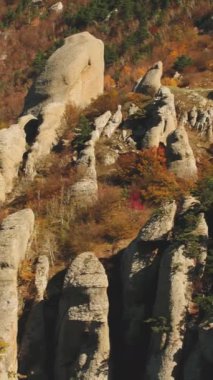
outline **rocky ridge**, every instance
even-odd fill
[[[121,281],[121,296],[117,300],[121,309],[119,330],[123,344],[122,350],[133,357],[128,370],[129,362],[123,361],[121,372],[136,371],[136,378],[174,380],[182,373],[183,379],[187,380],[192,370],[194,358],[198,358],[198,367],[196,371],[196,380],[201,380],[202,375],[201,368],[212,368],[211,350],[209,346],[212,341],[212,323],[204,318],[198,326],[192,318],[194,283],[203,277],[207,251],[208,228],[199,202],[194,197],[186,197],[181,205],[172,200],[166,203],[155,213],[130,244],[119,252],[117,273]],[[71,256],[69,265],[61,275],[63,281],[52,296],[48,294],[49,280],[49,259],[41,252],[38,258],[35,274],[35,296],[21,338],[19,360],[20,373],[32,380],[36,377],[43,380],[97,379],[101,380],[114,379],[113,364],[116,360],[112,349],[110,354],[111,339],[108,321],[109,304],[112,300],[107,294],[108,281],[103,265],[92,252],[84,252],[75,257]],[[1,201],[5,200],[5,193],[12,190],[13,180],[18,174],[26,148],[25,134],[31,122],[42,116],[43,120],[38,128],[38,132],[25,159],[25,172],[33,178],[37,161],[48,154],[54,144],[58,141],[65,105],[73,99],[83,107],[95,96],[101,92],[103,78],[102,43],[86,33],[67,38],[64,46],[50,58],[46,70],[38,80],[34,95],[30,94],[34,103],[26,107],[31,114],[23,116],[16,125],[2,131],[0,138],[0,153],[2,157],[1,178],[3,193]],[[0,296],[1,311],[0,316],[0,373],[2,380],[17,379],[17,334],[18,308],[17,275],[32,235],[35,218],[31,210],[25,209],[11,215],[2,222],[0,234],[0,250],[1,262],[0,283],[2,290]],[[141,148],[165,146],[169,169],[181,177],[197,176],[196,162],[185,128],[178,124],[173,95],[168,88],[161,86],[162,64],[157,62],[149,71],[136,87],[136,91],[148,93],[152,98],[144,118],[136,120],[142,131],[139,136]],[[119,133],[129,151],[136,150],[135,145],[128,144],[125,129],[121,130],[123,116],[120,105],[114,114],[109,110],[94,120],[94,127],[89,139],[81,151],[76,163],[79,180],[69,188],[69,195],[73,202],[87,207],[96,202],[98,195],[95,146],[100,139],[112,139]],[[185,352],[192,326],[197,330],[196,345],[190,348],[186,357]],[[73,46],[73,56],[69,67],[62,59],[64,67],[59,70],[61,59]],[[90,56],[89,47],[100,48],[100,64],[96,72],[95,54]],[[49,327],[53,337],[50,356],[48,350],[49,344],[46,333]],[[129,117],[138,111],[133,105]],[[17,147],[14,142],[18,135],[21,140]],[[183,229],[188,217],[191,224]],[[138,363],[136,351],[142,354]],[[138,143],[133,133],[129,138]],[[51,356],[51,367],[47,364]],[[94,87],[96,80],[100,86]],[[9,152],[7,142],[11,148]]]

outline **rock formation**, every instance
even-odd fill
[[[96,169],[95,144],[99,139],[104,129],[108,122],[111,117],[111,112],[107,110],[104,114],[96,118],[94,122],[94,129],[91,134],[89,141],[85,144],[85,148],[80,152],[80,156],[77,161],[78,173],[81,178],[71,187],[70,192],[70,196],[77,207],[81,207],[86,205],[93,204],[97,200],[98,194],[98,187]]]
[[[169,89],[165,87],[161,87],[155,99],[149,108],[146,121],[145,131],[144,135],[142,139],[142,147],[145,148],[158,147],[161,142],[166,146],[168,136],[176,129],[177,125],[176,114],[174,102],[174,96]]]
[[[32,178],[35,174],[35,166],[38,160],[48,154],[53,146],[57,141],[63,126],[62,122],[66,104],[70,103],[82,108],[89,104],[89,102],[103,92],[104,64],[103,53],[104,55],[104,47],[102,41],[97,39],[87,32],[83,32],[69,37],[65,39],[65,44],[55,52],[48,60],[45,69],[38,79],[26,98],[24,113],[30,113],[37,117],[42,116],[43,121],[40,126],[38,135],[35,142],[30,151],[26,165],[26,174]]]
[[[193,129],[197,130],[199,134],[203,137],[207,137],[209,141],[209,142],[213,142],[213,107],[211,106],[207,107],[203,109],[202,108],[198,109],[194,106],[191,111],[188,112],[186,120],[192,129]]]
[[[0,237],[0,338],[1,342],[5,343],[5,349],[0,358],[0,376],[1,380],[9,380],[11,377],[15,379],[17,378],[17,342],[16,344],[18,328],[18,305],[17,272],[22,260],[25,258],[27,247],[33,231],[34,223],[34,214],[30,209],[26,209],[17,212],[7,217],[3,222],[1,226]]]
[[[119,126],[122,120],[121,106],[118,106],[118,110],[112,115],[110,111],[107,111],[102,115],[98,117],[94,120],[94,129],[91,134],[90,139],[86,142],[85,147],[80,153],[80,157],[77,161],[77,166],[79,174],[81,178],[71,187],[70,192],[70,196],[73,200],[76,205],[84,206],[89,204],[93,204],[97,199],[98,193],[98,185],[97,180],[96,167],[95,146],[98,141],[102,135],[110,138]]]
[[[104,130],[104,136],[111,138],[111,137],[117,128],[118,128],[122,121],[122,117],[121,106],[120,104],[118,107],[118,109],[115,113],[111,118],[109,122],[106,126]]]
[[[175,112],[174,96],[168,88],[161,85],[161,79],[163,67],[162,62],[159,62],[149,69],[143,78],[135,88],[135,92],[141,92],[153,96],[154,98],[150,104],[146,108],[146,116],[142,119],[143,125],[141,128],[141,132],[137,134],[141,135],[141,144],[142,148],[158,147],[160,143],[167,144],[167,139],[168,135],[174,131],[177,126],[176,111]],[[134,113],[133,108],[131,112]]]
[[[106,290],[108,284],[106,275],[101,264],[92,252],[85,252],[72,259],[69,267],[65,276],[62,296],[60,301],[57,332],[56,355],[55,376],[55,380],[92,380],[90,379],[104,380],[108,380],[109,339],[108,324],[107,318],[108,312],[108,302]]]
[[[135,92],[143,93],[147,95],[155,96],[159,90],[161,86],[161,79],[163,71],[163,65],[161,61],[159,61],[152,66],[143,77],[139,79],[137,84],[134,89]]]
[[[164,253],[161,261],[158,282],[156,299],[153,311],[153,320],[156,325],[154,325],[150,349],[150,357],[147,368],[147,380],[166,379],[175,379],[181,359],[181,351],[183,348],[183,341],[186,328],[186,322],[187,310],[192,299],[193,285],[193,277],[190,275],[201,262],[201,266],[205,261],[207,253],[206,246],[206,242],[208,235],[208,229],[203,214],[199,212],[197,216],[196,207],[198,204],[194,198],[191,197],[186,199],[180,218],[180,225],[182,225],[181,221],[187,213],[191,213],[197,221],[195,226],[191,225],[191,231],[186,234],[185,241],[181,241],[178,226],[175,227],[174,234],[176,241]],[[199,243],[190,242],[190,235],[199,238]]]
[[[24,129],[18,124],[10,126],[8,129],[2,129],[0,132],[0,201],[5,201],[6,194],[11,192],[13,185],[14,179],[17,177],[18,173],[19,166],[22,161],[23,155],[25,151],[26,145]]]
[[[174,201],[166,204],[152,217],[138,234],[137,238],[124,250],[121,269],[122,273],[122,280],[124,292],[124,317],[128,326],[127,331],[127,335],[131,337],[132,333],[134,341],[134,331],[138,331],[138,326],[140,326],[145,314],[145,310],[146,288],[150,291],[149,297],[152,298],[151,290],[157,274],[156,258],[163,241],[168,240],[169,238],[169,234],[173,227],[176,210],[176,205]],[[141,335],[140,339],[143,340]]]
[[[167,150],[168,166],[171,171],[175,173],[178,177],[185,178],[192,178],[197,176],[197,170],[196,161],[191,147],[189,143],[188,136],[183,126],[176,129],[173,133],[168,136],[167,145]]]
[[[23,338],[21,344],[19,355],[19,370],[21,374],[26,375],[29,380],[33,379],[36,377],[42,380],[48,379],[45,366],[47,358],[46,355],[46,338],[44,308],[44,295],[47,285],[48,281],[49,269],[49,261],[47,256],[43,255],[38,257],[36,266],[35,281],[35,296],[34,303],[32,307],[26,324]]]

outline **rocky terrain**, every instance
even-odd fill
[[[162,85],[163,63],[159,60],[140,78],[130,94],[104,93],[104,44],[87,31],[66,37],[63,45],[52,54],[26,97],[23,111],[16,124],[0,131],[0,194],[1,208],[0,253],[0,380],[23,378],[45,380],[116,380],[121,379],[170,380],[211,380],[213,368],[212,341],[213,337],[212,274],[212,199],[210,193],[212,186],[212,101],[209,96],[192,90],[173,89]],[[94,250],[90,249],[91,241],[86,232],[94,222],[93,238],[100,233],[105,215],[115,231],[104,230],[103,235],[108,248],[100,244]],[[121,220],[115,224],[115,214],[122,215],[121,219],[130,214],[134,228]],[[73,246],[79,228],[80,234],[77,251]],[[111,188],[105,199],[101,194],[104,184],[106,189]],[[204,155],[196,148],[197,143],[202,143]],[[193,100],[188,106],[186,99],[193,96]],[[82,230],[79,225],[88,218]],[[141,218],[147,208],[147,217]],[[101,204],[108,197],[106,206]]]

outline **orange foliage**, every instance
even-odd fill
[[[80,212],[76,217],[75,223],[71,227],[71,232],[66,243],[66,248],[69,253],[79,253],[88,250],[92,250],[99,256],[105,256],[103,249],[108,247],[108,254],[110,254],[113,244],[119,240],[134,237],[140,227],[144,225],[150,214],[149,210],[146,209],[142,211],[133,210],[123,196],[120,188],[104,185],[99,190],[99,200],[95,205]]]
[[[88,106],[83,112],[86,117],[89,118],[93,119],[98,116],[105,112],[107,111],[105,110],[111,110],[109,111],[114,112],[116,111],[119,104],[122,103],[122,94],[120,94],[118,90],[114,89],[109,90],[111,91],[105,93],[101,95]]]
[[[111,88],[116,87],[116,84],[113,78],[108,74],[106,76],[105,74],[104,81],[104,86],[106,91],[109,91]]]
[[[177,79],[176,78],[164,77],[162,80],[162,84],[166,86],[177,87],[179,84],[181,82]]]
[[[133,183],[140,191],[142,200],[155,203],[157,204],[170,199],[176,199],[191,189],[192,184],[188,182],[179,179],[166,168],[166,160],[164,148],[160,147],[161,148],[155,148],[145,149],[139,153],[128,153],[121,156],[118,161],[118,169],[122,179],[131,185]]]

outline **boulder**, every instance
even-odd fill
[[[50,10],[55,11],[53,12],[59,13],[63,11],[63,4],[60,0],[60,2],[58,2],[54,4],[50,7]]]
[[[137,84],[134,89],[135,92],[142,93],[148,95],[155,96],[159,90],[161,86],[161,79],[163,71],[163,65],[161,61],[159,61],[152,66],[143,77],[139,79]]]
[[[171,171],[175,173],[178,177],[183,178],[197,178],[197,170],[196,161],[191,147],[189,143],[188,136],[184,127],[182,126],[178,128],[172,133],[168,136],[167,143],[167,150],[168,166]]]
[[[104,68],[104,46],[102,41],[97,39],[88,32],[83,32],[67,37],[63,46],[58,49],[51,55],[46,64],[45,69],[39,77],[27,95],[25,102],[25,114],[30,112],[37,117],[43,109],[45,105],[52,103],[63,103],[61,104],[71,103],[84,108],[93,99],[103,92]]]
[[[56,351],[55,380],[92,380],[90,379],[104,380],[108,380],[109,341],[108,320],[108,300],[106,291],[108,284],[107,278],[103,267],[93,253],[89,252],[85,252],[72,258],[69,267],[65,276],[62,295],[60,300],[56,341]]]
[[[55,51],[48,60],[44,70],[35,83],[27,95],[25,103],[24,113],[30,113],[37,117],[42,117],[43,121],[39,127],[37,138],[29,153],[26,165],[26,174],[32,178],[36,173],[36,164],[38,160],[48,154],[59,138],[63,130],[63,117],[66,105],[70,103],[78,107],[83,108],[89,104],[91,100],[95,98],[103,92],[104,74],[104,46],[101,40],[97,39],[88,32],[83,32],[66,38],[63,46]]]
[[[21,262],[25,257],[29,242],[32,235],[34,224],[34,214],[30,209],[26,209],[17,212],[7,217],[2,223],[0,233],[0,340],[6,344],[5,349],[0,356],[0,378],[3,380],[9,380],[11,374],[17,374],[17,341],[18,319],[18,294],[17,273]]]

